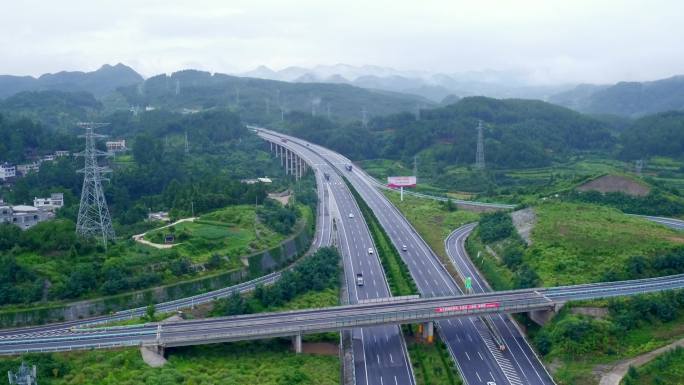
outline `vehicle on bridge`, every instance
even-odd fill
[[[330,179],[330,174],[328,173],[324,173],[324,178],[329,181]]]
[[[362,286],[364,285],[364,281],[363,276],[361,273],[357,273],[356,276],[356,283],[358,286]]]
[[[404,245],[402,245],[402,251],[407,251],[407,247],[404,243]]]
[[[368,254],[371,254],[371,256],[374,252],[372,248],[369,248],[368,250]]]
[[[289,141],[285,138],[281,138],[281,141],[285,143],[286,143]]]
[[[349,213],[349,218],[353,218],[352,219],[354,218],[354,214],[353,213]]]
[[[347,171],[352,171],[352,165],[350,164],[346,164],[345,167]]]

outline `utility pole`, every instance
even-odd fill
[[[188,136],[187,131],[185,131],[184,140],[184,148],[185,154],[188,154],[189,152],[189,147]]]
[[[95,147],[95,143],[98,138],[103,138],[106,136],[93,133],[93,129],[108,125],[108,123],[81,122],[77,124],[86,130],[86,134],[79,136],[85,138],[86,142],[85,150],[75,155],[79,156],[83,156],[85,160],[85,167],[78,171],[84,173],[84,178],[76,228],[77,234],[83,237],[101,237],[105,248],[108,241],[115,239],[115,235],[112,225],[111,219],[101,184],[102,180],[107,180],[101,175],[112,171],[108,168],[99,166],[97,162],[97,157],[111,156],[111,153],[98,150]]]
[[[194,201],[191,201],[191,217],[194,217]]]
[[[485,162],[483,132],[483,127],[482,122],[480,119],[477,129],[478,134],[477,135],[476,161],[475,167],[479,169],[485,169]]]
[[[365,106],[362,109],[362,126],[365,128],[367,128],[368,123],[367,118],[367,112]]]
[[[414,155],[413,162],[413,174],[416,178],[417,180],[417,155]]]
[[[282,107],[280,107],[281,115],[281,122],[285,121],[284,120],[284,108]]]

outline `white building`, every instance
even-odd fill
[[[39,166],[40,166],[38,162],[32,162],[30,163],[18,165],[16,167],[16,172],[22,176],[24,176],[31,172],[35,172],[39,171]]]
[[[3,163],[5,164],[0,164],[0,180],[6,180],[10,178],[12,178],[16,176],[16,167],[13,165],[8,164],[10,163]]]
[[[161,221],[166,222],[170,221],[170,218],[168,212],[165,212],[162,211],[158,212],[152,212],[148,214],[148,220]]]
[[[38,208],[44,208],[48,210],[55,210],[59,208],[63,207],[64,203],[63,193],[52,193],[49,198],[40,198],[34,197],[34,206]]]
[[[70,151],[63,150],[59,150],[54,153],[55,157],[66,157],[70,156]]]
[[[127,149],[126,146],[126,141],[124,140],[119,140],[115,141],[107,141],[106,144],[107,150],[110,152],[124,151]]]

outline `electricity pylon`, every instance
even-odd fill
[[[477,128],[478,134],[477,139],[476,158],[475,167],[479,169],[484,169],[485,167],[484,147],[483,132],[483,128],[482,121],[480,120]]]
[[[89,123],[78,123],[78,125],[86,130],[85,134],[80,136],[85,138],[86,142],[85,150],[75,155],[85,157],[85,167],[78,171],[84,173],[84,177],[76,230],[77,234],[84,237],[101,237],[106,248],[107,242],[115,239],[115,235],[112,225],[111,219],[101,184],[103,179],[102,174],[112,171],[108,168],[99,166],[97,162],[97,157],[106,156],[110,156],[110,153],[95,149],[95,143],[98,138],[104,138],[105,136],[94,133],[93,129],[105,126],[109,123]]]

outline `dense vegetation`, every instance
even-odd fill
[[[626,159],[648,158],[655,155],[665,156],[677,158],[681,158],[684,153],[684,111],[673,111],[647,116],[637,120],[623,132],[622,137],[623,148],[620,156]]]
[[[630,349],[648,350],[646,346],[635,346],[629,332],[652,329],[655,325],[681,320],[684,315],[684,292],[678,291],[614,299],[608,302],[608,316],[600,319],[582,315],[566,312],[553,319],[551,324],[545,326],[534,337],[535,344],[543,355],[556,355],[574,357],[579,357],[585,354],[598,354],[612,356],[636,353]],[[644,343],[649,341],[638,341]]]
[[[78,239],[74,233],[82,176],[75,171],[82,167],[82,159],[61,158],[54,162],[43,162],[40,171],[18,179],[13,186],[5,186],[0,192],[5,200],[12,204],[30,203],[34,197],[60,191],[65,193],[65,207],[57,212],[59,220],[46,222],[24,232],[10,226],[2,226],[0,233],[0,256],[3,262],[0,304],[16,304],[114,294],[170,282],[195,275],[199,264],[207,268],[206,273],[232,269],[241,266],[237,256],[268,247],[290,234],[301,209],[293,206],[282,208],[266,199],[267,191],[286,189],[291,181],[280,177],[282,170],[263,148],[264,144],[243,126],[238,116],[227,111],[215,111],[189,116],[159,111],[138,114],[122,113],[112,116],[111,125],[102,130],[116,137],[129,139],[130,154],[117,155],[110,163],[114,171],[110,183],[104,183],[105,193],[118,237],[125,239],[159,225],[145,220],[149,211],[168,210],[173,218],[205,214],[216,209],[243,204],[267,206],[258,209],[262,224],[255,225],[255,212],[252,208],[250,223],[232,223],[233,227],[219,231],[227,239],[241,239],[231,249],[216,244],[216,232],[204,231],[193,241],[171,250],[155,250],[127,241],[120,241],[106,250],[91,241]],[[75,132],[57,131],[25,119],[9,121],[0,118],[0,130],[14,145],[0,147],[0,154],[10,160],[23,161],[32,154],[41,155],[59,149],[74,149],[82,146],[82,139],[76,137]],[[315,205],[313,181],[301,181],[296,196],[300,203]],[[274,181],[273,185],[240,183],[240,179],[271,175]],[[189,144],[187,153],[183,142],[187,131]],[[205,220],[221,220],[210,215]]]
[[[339,283],[340,267],[340,256],[335,248],[322,248],[296,265],[293,269],[283,272],[281,278],[274,284],[268,287],[260,286],[256,287],[252,295],[248,297],[243,297],[237,292],[226,299],[220,300],[215,304],[212,314],[219,316],[224,315],[234,315],[255,313],[272,306],[280,306],[297,296],[312,291],[321,291],[337,287]]]
[[[367,129],[357,124],[340,125],[321,118],[313,118],[302,115],[290,117],[285,123],[284,128],[292,133],[325,145],[355,158],[411,159],[415,154],[421,154],[421,165],[427,165],[428,178],[437,175],[448,165],[471,165],[475,157],[476,128],[479,120],[484,120],[489,163],[498,168],[514,168],[546,165],[559,156],[568,154],[573,151],[604,150],[611,148],[615,141],[602,123],[569,110],[538,101],[514,100],[498,100],[480,97],[463,98],[457,104],[430,110],[423,110],[419,120],[412,114],[404,113],[375,118]],[[356,141],[346,139],[356,137],[367,138],[362,146]]]

